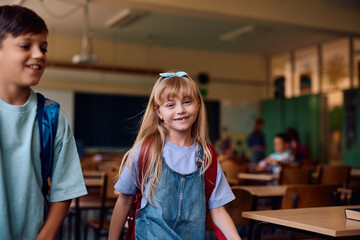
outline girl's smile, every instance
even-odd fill
[[[188,117],[181,117],[183,118],[178,118],[174,120],[177,121],[182,121],[183,122],[187,120],[188,119],[190,118]]]

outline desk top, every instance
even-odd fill
[[[288,186],[289,185],[267,185],[263,186],[239,186],[237,187],[248,191],[253,195],[255,195],[258,197],[280,197],[284,196],[286,190]]]
[[[247,212],[243,212],[241,216],[251,219],[280,225],[294,228],[309,231],[334,237],[355,236],[360,235],[360,221],[350,220],[346,219],[344,212],[345,207],[359,208],[360,205],[356,206],[341,206],[331,207],[309,208],[288,209],[280,210],[257,211]]]
[[[84,180],[86,187],[101,187],[103,183],[103,178],[104,172],[99,171],[87,170],[88,171],[83,171]]]
[[[259,173],[239,173],[237,178],[250,180],[267,181],[271,181],[277,179],[277,176],[273,174]]]

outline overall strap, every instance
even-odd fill
[[[226,240],[226,238],[219,228],[214,224],[210,216],[208,202],[214,189],[216,184],[217,170],[217,165],[218,167],[217,160],[217,154],[215,150],[211,145],[212,144],[207,144],[208,148],[209,148],[211,153],[212,159],[210,166],[206,169],[205,174],[205,191],[206,203],[207,219],[211,224],[218,240]]]
[[[211,223],[215,233],[218,240],[226,240],[226,238],[219,228],[213,223],[210,217],[208,205],[208,202],[214,189],[216,184],[217,170],[217,155],[215,149],[209,144],[208,144],[212,157],[212,161],[209,167],[205,172],[205,194],[206,202],[207,220]],[[130,208],[130,212],[127,218],[128,222],[128,231],[125,238],[127,240],[135,240],[135,216],[136,210],[140,208],[142,195],[140,191],[136,196],[135,200]],[[141,183],[144,172],[147,166],[150,152],[151,138],[145,139],[140,150],[138,164],[138,175],[139,183]],[[201,147],[197,152],[198,156],[203,156],[203,148]]]
[[[59,104],[55,102],[49,105],[45,105],[45,99],[43,95],[37,92],[37,117],[39,129],[40,137],[40,144],[41,148],[40,153],[41,160],[42,178],[43,182],[42,183],[42,192],[46,200],[49,188],[48,183],[48,178],[50,175],[52,164],[53,155],[53,151],[58,122]]]

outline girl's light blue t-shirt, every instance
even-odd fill
[[[30,97],[24,105],[20,106],[10,105],[0,99],[0,213],[0,240],[6,240],[28,239],[34,240],[42,226],[44,218],[43,214],[44,210],[44,198],[41,191],[42,184],[40,152],[40,142],[38,125],[37,120],[37,96],[32,90]],[[79,159],[73,135],[68,125],[68,123],[62,111],[60,111],[56,136],[52,172],[52,181],[50,199],[51,202],[55,202],[62,201],[78,197],[87,193],[83,178]]]
[[[188,147],[181,147],[174,144],[169,141],[166,141],[163,150],[162,155],[165,160],[167,164],[172,170],[177,172],[181,174],[188,174],[193,172],[197,169],[196,160],[196,153],[199,145],[195,142],[192,146]],[[211,196],[209,200],[209,209],[214,209],[222,206],[231,201],[235,199],[235,197],[218,162],[216,184]],[[137,187],[133,180],[134,179],[131,171],[126,166],[115,186],[116,190],[124,194],[135,195],[137,192]],[[136,175],[137,171],[138,160],[140,149],[139,149],[134,160],[133,171]],[[147,201],[147,195],[141,199],[141,207],[144,207]],[[145,188],[145,192],[147,194],[148,184],[146,184]]]

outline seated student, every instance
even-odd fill
[[[282,166],[287,165],[292,165],[294,162],[294,157],[292,154],[291,148],[290,147],[290,143],[291,139],[289,135],[285,133],[280,133],[275,136],[274,141],[274,147],[275,153],[270,154],[268,157],[259,162],[257,166],[257,170],[262,171],[269,171],[273,173],[274,174],[279,174]]]
[[[234,152],[230,139],[226,139],[224,140],[220,140],[216,141],[215,145],[215,149],[217,153],[217,159],[219,163],[229,160],[234,160]]]
[[[300,143],[299,133],[298,132],[295,128],[289,127],[288,129],[287,127],[286,133],[290,136],[291,140],[290,146],[292,150],[292,154],[294,155],[294,159],[297,164],[301,159],[310,157],[309,152],[309,151],[304,145]]]

